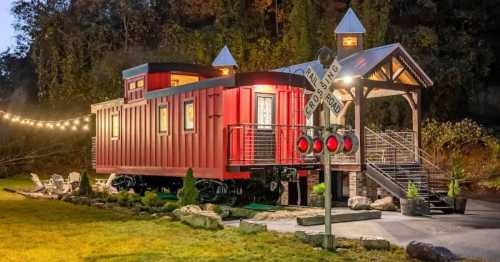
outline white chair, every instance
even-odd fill
[[[37,174],[33,173],[30,173],[32,182],[35,184],[35,189],[32,191],[36,192],[40,192],[46,190],[46,187],[39,178]]]
[[[96,186],[95,184],[96,191],[100,192],[104,192],[106,191],[109,193],[118,193],[118,190],[112,186],[112,181],[116,178],[117,174],[113,173],[107,178],[109,179],[96,179]]]

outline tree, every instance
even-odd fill
[[[289,24],[285,34],[284,41],[288,43],[293,59],[292,61],[296,63],[312,60],[315,56],[316,51],[318,47],[316,39],[317,22],[316,18],[317,14],[315,5],[309,0],[293,0],[293,7],[289,16]]]
[[[198,190],[195,185],[195,181],[196,181],[193,175],[193,170],[189,167],[186,174],[183,178],[183,187],[179,190],[177,195],[178,199],[179,206],[193,205],[198,203],[198,197],[199,193]]]

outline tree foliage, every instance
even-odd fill
[[[196,180],[193,175],[193,170],[189,167],[186,174],[183,178],[183,186],[178,192],[177,196],[179,205],[182,206],[197,204],[198,202],[198,197],[199,193],[197,188],[195,184]]]

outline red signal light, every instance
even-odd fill
[[[313,139],[313,144],[312,149],[315,154],[318,154],[322,152],[323,150],[323,141],[319,138],[317,137]]]
[[[331,153],[335,154],[339,152],[343,147],[343,141],[342,137],[337,134],[329,134],[325,139],[325,143],[327,150]]]
[[[311,137],[303,135],[305,136],[301,136],[297,139],[297,143],[296,143],[298,151],[303,154],[307,154],[310,153],[312,145]]]
[[[343,150],[344,154],[350,155],[351,154],[355,153],[358,149],[359,145],[359,141],[357,137],[352,133],[351,133],[344,135],[343,139],[344,141]]]

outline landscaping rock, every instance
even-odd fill
[[[190,205],[174,210],[173,213],[178,219],[187,224],[193,227],[200,228],[210,229],[212,230],[221,229],[225,226],[223,226],[221,217],[215,213],[210,211],[203,211],[200,207],[193,205]]]
[[[436,262],[446,262],[459,260],[460,258],[445,247],[435,246],[429,243],[418,242],[416,241],[411,241],[406,248],[407,255],[411,258],[427,261]]]
[[[99,202],[95,202],[91,204],[92,207],[101,208],[105,208],[105,203]]]
[[[390,245],[389,241],[386,240],[381,237],[366,236],[362,236],[360,239],[360,245],[365,248],[368,249],[383,249],[385,250],[390,249]]]
[[[394,203],[393,198],[392,196],[388,196],[381,199],[379,199],[370,204],[370,208],[372,209],[384,211],[396,211],[397,209],[395,204]]]
[[[348,203],[348,207],[355,210],[366,210],[370,209],[370,204],[372,203],[370,199],[366,197],[362,196],[357,196],[349,198]]]
[[[243,208],[231,208],[230,211],[230,216],[233,218],[242,219],[253,218],[256,214],[257,212],[255,211]]]
[[[203,206],[203,210],[215,212],[215,211],[217,207],[217,205],[210,203],[205,204]]]
[[[331,223],[338,223],[355,221],[359,221],[373,219],[381,219],[381,212],[377,210],[369,210],[367,211],[352,211],[348,213],[342,213],[332,214],[331,219]],[[313,215],[311,216],[299,216],[296,220],[298,225],[305,226],[320,225],[324,224],[325,220],[324,215]]]
[[[241,233],[247,234],[251,234],[256,233],[263,232],[267,231],[267,225],[263,224],[248,222],[249,221],[240,220],[240,224],[239,229]]]
[[[323,242],[324,238],[324,234],[322,233],[314,233],[302,231],[296,231],[294,234],[296,238],[300,240],[305,243],[309,244],[315,247],[322,247]]]

